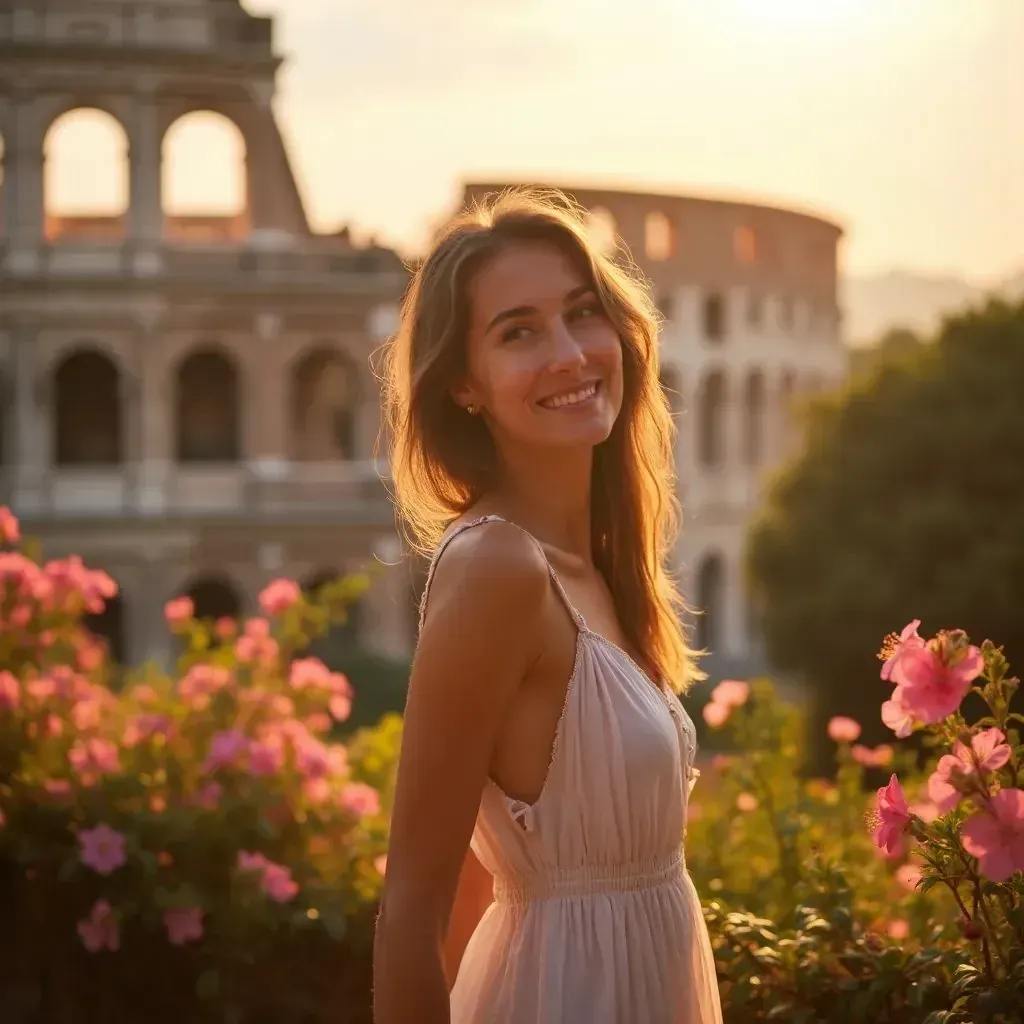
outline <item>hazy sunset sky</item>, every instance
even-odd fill
[[[416,246],[429,224],[453,205],[463,178],[526,178],[738,196],[807,208],[838,220],[846,229],[844,268],[855,273],[896,268],[958,273],[985,282],[1024,268],[1024,0],[605,0],[244,0],[249,11],[277,16],[277,48],[287,56],[276,107],[312,221],[323,230],[349,221],[407,249]],[[174,205],[201,206],[231,187],[213,148],[194,142],[174,171]],[[71,175],[60,190],[71,197],[89,176]]]

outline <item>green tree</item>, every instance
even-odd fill
[[[888,735],[879,720],[879,664],[874,657],[884,635],[919,617],[926,635],[945,627],[960,627],[976,638],[998,637],[1011,661],[1024,661],[1024,307],[995,302],[947,320],[934,344],[911,346],[851,380],[844,392],[815,402],[805,411],[808,443],[802,455],[778,473],[751,534],[748,565],[770,659],[779,670],[796,673],[812,685],[816,724],[833,713],[851,714],[863,720],[868,741]]]

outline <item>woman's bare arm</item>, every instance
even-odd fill
[[[410,682],[388,852],[388,866],[374,949],[374,1008],[376,1024],[450,1024],[449,1005],[443,950],[453,903],[500,725],[510,701],[541,650],[541,624],[549,586],[546,566],[538,547],[515,527],[499,522],[477,527],[456,539],[438,563]]]
[[[444,960],[446,980],[449,992],[453,986],[467,945],[482,917],[493,900],[493,877],[482,865],[473,852],[469,849],[462,867],[451,911],[449,925],[444,945]]]

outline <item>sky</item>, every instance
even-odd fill
[[[856,275],[896,269],[957,274],[982,284],[1024,270],[1024,15],[1024,0],[327,0],[325,0],[242,0],[252,13],[276,15],[277,49],[286,56],[275,105],[312,223],[321,231],[347,223],[413,252],[436,221],[455,205],[464,179],[527,179],[716,195],[785,205],[823,214],[844,226],[843,269]],[[231,201],[231,138],[196,123],[181,130],[168,189],[170,206],[185,209]],[[72,207],[94,182],[83,159],[52,187]]]

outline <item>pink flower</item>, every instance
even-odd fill
[[[198,907],[170,909],[164,912],[163,918],[170,943],[176,945],[183,945],[189,941],[201,939],[203,934],[203,923],[204,911]]]
[[[294,881],[288,868],[282,865],[270,863],[264,868],[262,883],[262,889],[271,900],[280,903],[290,902],[296,896],[299,890],[298,884]]]
[[[17,708],[20,702],[20,686],[17,678],[10,671],[0,671],[0,710],[11,710]]]
[[[857,740],[861,732],[861,726],[854,719],[844,716],[835,716],[828,722],[828,736],[837,743],[852,743]]]
[[[738,810],[745,813],[749,813],[755,811],[759,805],[757,798],[753,794],[746,792],[741,792],[736,799],[736,806]]]
[[[873,833],[874,840],[879,849],[884,850],[888,856],[897,856],[902,852],[904,845],[904,835],[910,825],[910,810],[897,777],[894,773],[887,786],[877,790],[877,811],[879,822]]]
[[[83,785],[92,785],[99,775],[116,773],[120,770],[119,752],[111,741],[96,737],[77,740],[68,752],[68,760],[73,770],[78,774]]]
[[[195,805],[205,810],[215,810],[222,794],[222,787],[217,781],[211,781],[200,786],[193,798]]]
[[[705,722],[712,728],[718,729],[725,724],[731,713],[731,707],[727,704],[710,701],[704,707],[702,711]]]
[[[78,922],[77,929],[83,944],[87,951],[94,953],[104,949],[117,951],[120,944],[119,926],[108,900],[100,899],[93,905],[89,918]]]
[[[341,805],[349,812],[358,816],[370,816],[378,814],[380,810],[380,796],[378,791],[365,783],[351,782],[344,786],[340,796]]]
[[[886,726],[893,730],[897,738],[907,738],[913,730],[915,719],[906,702],[904,687],[897,686],[893,691],[892,697],[881,705],[881,719]]]
[[[887,933],[890,938],[898,942],[906,940],[909,936],[910,932],[909,924],[905,919],[897,918],[889,922],[887,929]]]
[[[170,732],[173,724],[172,719],[167,714],[145,713],[134,716],[127,724],[121,741],[126,748],[132,748],[144,741],[156,736],[166,738]]]
[[[308,736],[294,742],[296,767],[299,772],[307,777],[314,778],[325,776],[329,773],[331,765],[331,759],[328,749],[324,744],[312,736]]]
[[[730,708],[740,707],[747,702],[751,688],[747,682],[735,680],[723,680],[713,690],[711,696],[712,702],[722,704]]]
[[[226,641],[233,639],[237,635],[238,627],[237,621],[229,617],[220,617],[214,624],[214,633],[219,640]]]
[[[214,734],[211,740],[210,749],[204,764],[204,770],[209,771],[236,765],[247,752],[249,743],[244,734],[236,729],[222,731]]]
[[[178,629],[192,619],[194,615],[194,602],[189,596],[182,596],[166,603],[164,609],[164,616],[168,625],[173,631]]]
[[[883,650],[887,656],[881,671],[881,679],[888,681],[893,678],[893,673],[897,669],[904,654],[908,651],[925,646],[925,642],[918,634],[917,630],[921,623],[921,619],[916,619],[905,626],[898,638],[891,634],[886,640],[886,644]]]
[[[317,688],[330,689],[331,672],[319,659],[310,657],[296,660],[290,665],[289,682],[293,689],[300,690],[311,688]]]
[[[967,852],[979,859],[979,871],[992,881],[1002,882],[1016,872],[1024,870],[1024,789],[1002,789],[992,797],[986,808],[970,816],[962,827],[962,842]]]
[[[854,761],[866,767],[884,767],[892,763],[894,751],[890,745],[880,745],[874,748],[855,743],[851,748],[851,754]]]
[[[249,770],[253,776],[267,776],[275,774],[284,766],[284,751],[283,744],[278,736],[268,736],[266,739],[255,741],[249,745]]]
[[[125,836],[104,824],[99,824],[94,829],[79,831],[79,840],[81,848],[80,857],[81,862],[101,875],[108,875],[126,863]]]
[[[18,520],[7,506],[0,506],[0,544],[17,544],[20,539],[20,529]]]
[[[269,616],[279,615],[298,602],[301,598],[301,590],[298,584],[293,580],[282,578],[271,582],[259,595],[259,603],[264,613]]]
[[[984,661],[979,648],[970,645],[966,650],[952,653],[953,664],[945,664],[937,652],[925,646],[908,650],[903,653],[895,670],[902,702],[909,713],[921,722],[931,724],[942,720],[958,709],[974,681],[983,669]]]
[[[269,862],[263,854],[257,852],[243,851],[239,851],[237,859],[237,863],[239,870],[247,872],[256,871],[262,871]]]
[[[236,641],[235,648],[236,655],[241,662],[248,663],[265,664],[274,660],[279,655],[279,647],[277,643],[270,635],[269,623],[262,619],[250,619],[246,624],[242,636]]]
[[[937,805],[940,814],[944,814],[956,807],[967,788],[967,779],[978,771],[982,776],[1003,767],[1009,760],[1011,755],[1010,747],[1006,744],[1004,735],[998,728],[989,728],[972,736],[970,748],[958,740],[954,745],[952,754],[943,755],[928,781],[929,798]]]

